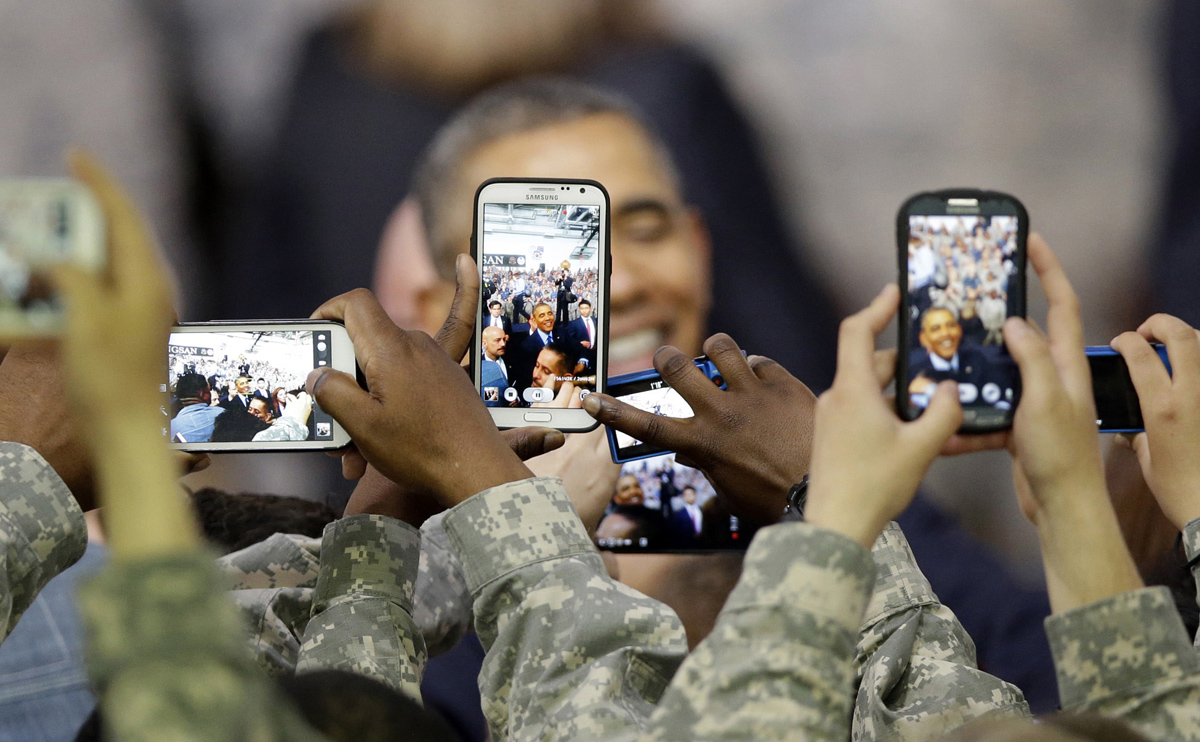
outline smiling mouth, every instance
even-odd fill
[[[652,354],[664,343],[664,335],[659,328],[647,328],[621,337],[611,338],[609,346],[609,357],[611,362],[620,362]]]

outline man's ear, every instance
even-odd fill
[[[420,289],[417,294],[417,315],[420,329],[431,335],[436,335],[448,316],[452,305],[456,287],[454,282],[439,280]]]

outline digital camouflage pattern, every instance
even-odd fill
[[[841,535],[803,523],[784,523],[759,530],[747,551],[740,580],[729,597],[711,634],[702,641],[684,662],[650,722],[646,737],[652,740],[847,740],[854,703],[854,662],[861,618],[870,596],[876,572],[869,552]]]
[[[974,643],[950,609],[941,604],[919,568],[899,525],[892,521],[884,530],[870,552],[875,566],[874,590],[859,629],[854,665],[858,686],[853,728],[854,740],[930,740],[975,718],[986,715],[1029,716],[1028,706],[1020,689],[978,669]]]
[[[68,488],[49,465],[34,449],[18,443],[0,442],[0,640],[6,637],[48,581],[80,559],[87,546],[87,529],[82,512]]]
[[[485,715],[494,740],[635,740],[688,650],[682,624],[671,609],[611,579],[559,479],[535,478],[492,488],[456,506],[445,515],[444,526],[474,598],[475,628],[487,653],[479,681]]]
[[[1191,571],[1197,586],[1197,600],[1200,604],[1200,517],[1186,524],[1182,532],[1181,537],[1187,561],[1192,565]],[[1196,646],[1200,647],[1200,633],[1195,639]]]
[[[1200,655],[1193,648],[1168,588],[1156,587],[1128,592],[1046,618],[1045,624],[1056,666],[1062,708],[1072,712],[1091,712],[1122,719],[1152,740],[1200,740]]]
[[[411,615],[421,540],[419,531],[410,525],[384,516],[363,514],[347,517],[325,526],[320,571],[312,601],[312,616],[306,628],[297,663],[296,672],[331,669],[351,671],[377,679],[420,701],[420,682],[426,659],[424,642]]]
[[[82,587],[78,602],[87,635],[87,668],[102,707],[107,738],[133,742],[185,739],[209,742],[243,740],[315,742],[324,738],[309,727],[245,650],[241,618],[226,597],[228,583],[214,565],[211,553],[198,552],[166,558],[111,564]]]

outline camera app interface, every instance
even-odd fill
[[[910,216],[908,247],[908,304],[910,308],[907,391],[910,411],[916,413],[928,406],[939,381],[956,380],[966,422],[993,423],[1007,421],[1015,405],[1019,377],[1015,363],[1003,343],[1002,328],[1006,318],[1017,310],[1016,296],[1009,293],[1009,281],[1017,272],[1018,225],[1016,216]]]
[[[743,550],[748,547],[754,531],[732,515],[701,472],[676,462],[674,453],[634,461],[623,465],[610,502],[595,534],[595,542],[599,548],[619,552],[653,552],[709,550]]]
[[[169,379],[166,389],[170,395],[168,435],[173,443],[264,443],[276,441],[333,440],[333,420],[319,409],[304,389],[307,376],[316,367],[329,365],[331,340],[328,331],[301,331],[191,332],[171,334],[169,344]]]
[[[600,242],[600,207],[595,205],[507,204],[485,204],[480,254],[483,273],[480,393],[487,407],[581,407],[582,396],[595,389],[598,340],[601,336],[598,275]]]
[[[50,324],[56,321],[61,302],[47,271],[49,267],[70,257],[76,226],[69,191],[57,195],[50,193],[25,193],[15,190],[0,192],[0,322],[20,322],[22,314],[32,324]]]

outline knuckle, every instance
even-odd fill
[[[692,362],[682,354],[677,352],[664,353],[656,360],[661,374],[665,377],[669,376],[673,377],[683,373]]]

